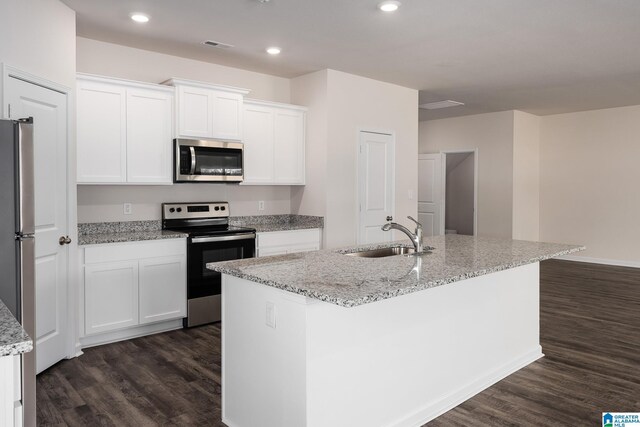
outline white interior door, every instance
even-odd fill
[[[10,118],[34,117],[34,147],[36,254],[36,338],[36,370],[40,372],[67,356],[67,304],[68,248],[59,244],[59,237],[68,235],[67,224],[67,98],[65,94],[14,78],[9,76],[4,99],[10,106]]]
[[[359,171],[358,176],[359,198],[359,222],[358,243],[365,244],[391,241],[393,233],[380,230],[382,226],[394,215],[394,144],[392,135],[361,131],[359,138]]]
[[[441,219],[443,202],[442,199],[442,154],[419,154],[418,179],[418,220],[423,226],[424,236],[442,235],[444,231],[441,226]]]

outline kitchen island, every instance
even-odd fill
[[[210,264],[209,268],[223,273],[222,358],[223,386],[223,421],[231,427],[260,426],[413,426],[427,422],[512,373],[543,356],[539,341],[539,261],[584,249],[577,246],[451,235],[425,239],[425,244],[434,248],[430,253],[372,258],[353,256],[357,253],[390,245],[373,245]]]

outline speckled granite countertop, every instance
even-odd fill
[[[324,228],[324,217],[301,215],[283,214],[281,215],[267,215],[230,217],[230,225],[253,228],[258,232],[266,232],[281,231],[305,229]]]
[[[30,352],[33,348],[33,342],[13,315],[0,299],[0,357],[4,356],[21,354],[26,352]]]
[[[383,258],[368,258],[347,256],[343,253],[390,246],[390,244],[355,247],[285,255],[208,264],[208,268],[224,273],[344,307],[353,307],[410,293],[567,254],[583,250],[581,246],[456,235],[444,235],[425,239],[424,244],[435,248],[432,252],[416,256],[394,256]],[[409,240],[395,243],[410,246]]]
[[[78,225],[78,245],[86,245],[138,241],[182,238],[186,238],[188,234],[161,230],[161,221],[157,220],[150,220],[148,221],[108,222],[102,223],[82,223]]]

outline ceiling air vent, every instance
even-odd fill
[[[450,100],[443,100],[445,101],[440,101],[422,104],[419,105],[419,108],[430,110],[445,108],[465,105],[464,103]]]
[[[220,48],[231,48],[234,46],[232,45],[216,41],[211,40],[207,40],[203,42],[202,43],[202,44],[213,47]]]

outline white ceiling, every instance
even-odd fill
[[[325,68],[331,68],[421,90],[420,103],[450,99],[464,102],[466,106],[432,111],[421,111],[421,120],[512,109],[517,109],[539,115],[640,104],[640,0],[402,0],[402,7],[393,15],[377,11],[377,0],[271,0],[264,4],[254,0],[62,0],[77,12],[77,29],[80,36],[287,77],[292,77]],[[234,45],[231,50],[219,50],[199,44],[206,38]],[[152,18],[147,25],[136,24],[128,18],[131,12],[144,12]],[[263,49],[272,45],[282,47],[282,54],[276,57],[268,56]]]

